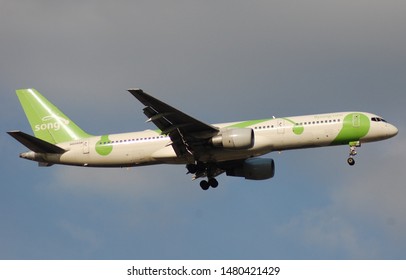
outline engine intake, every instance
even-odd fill
[[[248,149],[253,147],[255,142],[254,131],[250,128],[233,128],[235,129],[230,129],[222,131],[216,136],[212,137],[211,142],[213,146],[217,147],[221,147],[229,149]]]
[[[261,158],[252,158],[245,160],[241,166],[238,166],[225,171],[227,176],[243,177],[246,179],[255,180],[263,180],[268,179],[273,177],[275,173],[275,165],[273,159]]]

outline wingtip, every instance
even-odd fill
[[[16,134],[22,132],[19,130],[13,130],[5,132],[10,135]]]
[[[139,88],[131,88],[127,90],[131,93],[135,92],[133,93],[143,93],[143,90]]]

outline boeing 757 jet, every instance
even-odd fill
[[[364,143],[383,140],[394,136],[399,132],[396,127],[375,114],[360,112],[344,112],[277,118],[273,118],[214,124],[208,124],[194,118],[138,89],[127,90],[146,107],[143,110],[148,122],[152,122],[158,129],[136,132],[95,136],[87,133],[38,92],[34,89],[21,89],[16,92],[35,136],[19,131],[7,132],[31,151],[19,154],[21,158],[36,161],[41,166],[49,166],[57,164],[91,167],[126,167],[159,164],[184,164],[188,172],[193,175],[193,179],[202,178],[200,185],[203,190],[218,187],[217,176],[224,173],[228,176],[234,176],[254,180],[262,180],[272,178],[275,172],[274,159],[259,157],[274,151],[342,145],[349,145],[348,164],[353,165],[357,147]]]

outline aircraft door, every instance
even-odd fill
[[[83,141],[83,154],[89,154],[90,150],[89,147],[89,142],[87,141]]]
[[[360,127],[360,114],[355,113],[354,115],[353,113],[353,121],[352,119],[353,123],[353,127]]]
[[[285,130],[285,120],[283,119],[278,119],[277,122],[277,133],[280,134],[284,134]]]

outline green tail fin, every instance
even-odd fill
[[[22,106],[33,131],[36,137],[40,139],[53,144],[86,138],[91,136],[84,131],[55,106],[51,103],[35,89],[18,89],[16,92]]]

